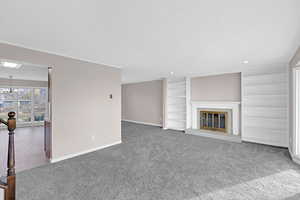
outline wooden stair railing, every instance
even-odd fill
[[[7,121],[0,119],[0,124],[2,123],[6,125],[8,129],[9,138],[8,149],[7,168],[7,176],[3,179],[5,180],[0,180],[0,188],[5,190],[4,191],[5,200],[15,200],[16,192],[16,182],[15,163],[15,156],[14,137],[14,131],[16,127],[16,125],[15,112],[10,112],[9,111],[8,116],[9,117]]]

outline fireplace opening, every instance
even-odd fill
[[[209,111],[200,111],[200,129],[215,131],[226,133],[228,132],[228,114],[227,112]]]

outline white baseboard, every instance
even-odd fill
[[[122,119],[122,121],[134,123],[146,125],[155,126],[162,127],[162,124],[158,124],[145,122],[137,121],[130,120]]]
[[[79,156],[85,154],[100,150],[114,145],[121,144],[122,142],[123,141],[118,141],[107,145],[103,145],[103,146],[92,149],[91,149],[77,153],[64,156],[58,158],[54,158],[50,159],[51,164],[52,163],[55,163],[60,161],[68,159]]]

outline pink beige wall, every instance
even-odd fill
[[[121,73],[120,69],[64,57],[0,43],[0,59],[8,59],[53,67],[52,74],[52,145],[53,153],[52,151],[53,160],[58,160],[93,150],[105,146],[121,142]],[[108,98],[111,93],[113,95],[113,99]]]
[[[138,83],[124,84],[122,86],[122,120],[134,121],[152,124],[162,125],[163,121],[163,103],[164,99],[163,95],[163,80],[156,80],[154,81],[142,82]],[[196,77],[191,79],[191,101],[241,101],[241,73],[234,73],[232,74],[227,74],[212,76]]]
[[[211,76],[195,77],[191,79],[191,100],[194,101],[241,101],[241,73],[233,73],[231,74],[215,75]]]
[[[163,84],[162,80],[156,80],[154,81],[142,82],[138,83],[124,84],[122,86],[122,119],[125,120],[135,121],[153,124],[162,125],[163,113]]]

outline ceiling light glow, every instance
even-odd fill
[[[1,61],[1,66],[8,68],[12,68],[17,69],[21,67],[22,65],[21,64],[9,61]]]
[[[243,63],[244,64],[248,64],[250,62],[248,60],[244,60]]]

